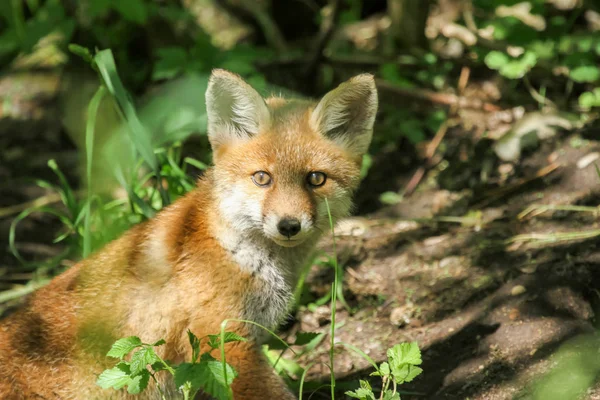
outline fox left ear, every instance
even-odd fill
[[[371,141],[374,123],[378,105],[378,96],[373,76],[369,74],[362,74],[352,78],[325,95],[312,112],[310,122],[312,127],[326,137],[332,140],[356,155],[363,155],[367,151]]]
[[[205,97],[208,123],[208,136],[214,151],[219,145],[233,141],[246,139],[257,134],[270,123],[270,112],[264,100],[258,92],[237,75],[221,69],[214,69],[211,75]]]

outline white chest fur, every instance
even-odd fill
[[[260,324],[270,329],[274,329],[286,316],[291,303],[299,272],[309,253],[309,244],[298,246],[298,248],[283,248],[263,238],[238,236],[234,238],[230,237],[223,244],[239,267],[250,273],[252,277],[251,288],[245,295],[243,301],[243,318]]]

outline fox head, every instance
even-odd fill
[[[373,75],[365,74],[355,76],[324,96],[318,103],[300,100],[288,100],[277,97],[263,99],[258,92],[236,75],[223,70],[213,70],[206,93],[206,103],[208,118],[208,136],[213,149],[215,192],[221,216],[235,229],[245,235],[261,235],[283,247],[294,247],[326,230],[329,225],[326,198],[334,221],[350,212],[352,195],[359,183],[361,160],[371,141],[378,100]]]

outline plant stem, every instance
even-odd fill
[[[331,400],[335,399],[335,383],[334,360],[335,330],[335,325],[336,305],[338,286],[338,270],[337,253],[333,221],[329,205],[327,198],[325,198],[325,202],[327,209],[331,232],[332,234],[334,262],[334,280],[332,285],[331,306],[331,321],[330,344],[330,349],[329,353],[331,374]]]
[[[154,373],[151,373],[151,376],[155,383],[158,391],[159,391],[160,395],[162,400],[166,400],[166,398],[163,392],[157,379],[156,378]]]

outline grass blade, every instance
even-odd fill
[[[150,134],[138,117],[134,105],[121,81],[117,71],[113,55],[111,49],[99,51],[95,56],[94,59],[106,87],[111,94],[116,99],[119,111],[127,124],[129,136],[136,149],[140,154],[144,160],[152,169],[156,176],[158,186],[164,206],[168,205],[170,201],[168,194],[162,185],[160,170],[160,166],[154,151]]]
[[[86,125],[85,141],[86,147],[86,167],[87,189],[87,194],[88,200],[92,198],[91,188],[93,155],[94,135],[97,113],[102,100],[106,92],[105,86],[100,86],[93,97],[89,104],[87,114],[88,119]],[[91,201],[88,201],[85,206],[83,241],[83,258],[87,257],[91,251]]]
[[[65,205],[71,214],[72,218],[75,218],[79,211],[79,207],[75,197],[74,193],[67,180],[65,176],[60,169],[54,159],[48,160],[48,165],[57,176],[60,182],[60,186],[58,189],[62,196],[61,196]],[[51,184],[51,187],[57,188],[57,187]]]

